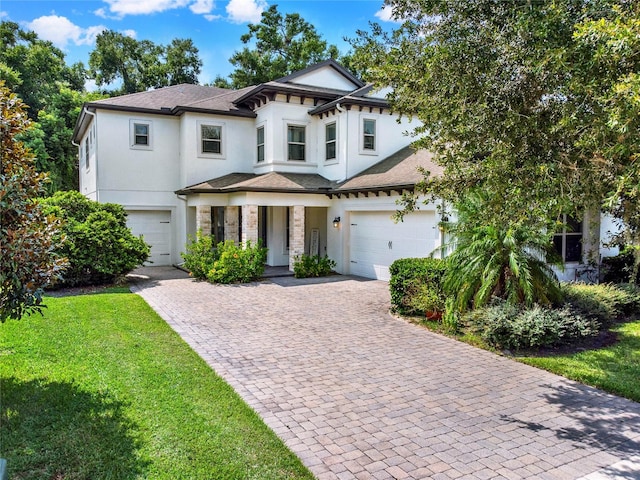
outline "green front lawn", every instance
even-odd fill
[[[555,373],[624,397],[640,402],[640,321],[621,324],[612,329],[618,334],[618,342],[612,346],[598,349],[581,351],[573,354],[544,357],[522,357],[517,359],[523,362]]]
[[[172,479],[312,479],[312,475],[247,405],[138,296],[128,293],[103,293],[97,294],[48,299],[44,317],[36,316],[0,325],[0,457],[7,458],[10,479]]]

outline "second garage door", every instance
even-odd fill
[[[141,211],[131,210],[126,213],[128,213],[127,224],[136,236],[143,235],[145,242],[151,246],[151,252],[148,265],[159,266],[172,265],[171,252],[171,212],[162,210],[154,211]]]
[[[434,250],[438,233],[435,221],[435,212],[414,212],[406,216],[403,222],[394,223],[391,217],[394,212],[386,211],[377,211],[373,212],[352,212],[350,218],[350,274],[384,280],[389,280],[389,267],[396,259],[412,257],[426,257]]]

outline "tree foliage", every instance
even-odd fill
[[[42,289],[54,280],[65,266],[65,260],[56,255],[57,242],[64,240],[57,235],[60,227],[59,219],[52,215],[46,215],[35,199],[43,194],[46,175],[36,172],[33,155],[17,137],[28,128],[30,123],[24,110],[24,103],[0,81],[0,253],[0,321],[4,322],[7,318],[18,319],[26,314],[42,311]]]
[[[64,285],[85,285],[107,283],[141,265],[148,259],[150,250],[142,238],[135,237],[126,224],[126,213],[123,207],[117,204],[102,204],[88,199],[76,191],[56,192],[53,196],[40,200],[47,212],[54,213],[64,220],[63,233],[67,241],[58,245],[58,252],[68,258],[69,266],[61,280]]]
[[[84,93],[84,84],[86,77],[84,66],[80,63],[69,66],[65,64],[64,53],[49,42],[40,40],[35,33],[21,30],[18,25],[12,22],[1,22],[0,33],[5,48],[0,49],[0,79],[5,79],[8,85],[24,102],[28,108],[28,115],[34,122],[29,129],[22,133],[19,138],[35,153],[37,171],[49,173],[48,192],[78,188],[77,149],[70,143],[76,120],[83,102],[99,98],[98,94]]]
[[[336,59],[339,53],[336,46],[327,44],[313,26],[296,13],[282,15],[277,9],[277,5],[272,5],[262,13],[261,23],[248,25],[249,31],[240,38],[245,45],[255,42],[251,47],[245,47],[241,50],[234,53],[229,62],[237,68],[230,74],[230,85],[234,88],[241,88],[270,81],[303,69],[310,65],[329,59]],[[224,79],[218,78],[215,85],[225,85]]]
[[[202,63],[198,55],[198,50],[190,39],[174,39],[168,46],[158,45],[148,40],[138,40],[115,31],[107,30],[97,36],[95,49],[90,53],[89,63],[90,69],[90,75],[98,85],[103,86],[119,81],[122,85],[113,92],[119,94],[128,94],[181,83],[198,83],[197,77],[201,71]]]
[[[470,190],[480,188],[487,192],[486,203],[477,220],[491,226],[507,222],[539,228],[555,228],[551,221],[587,208],[608,207],[614,214],[628,221],[637,215],[638,171],[638,130],[640,95],[639,3],[622,0],[560,0],[553,2],[500,2],[492,0],[427,0],[419,2],[389,0],[385,3],[404,24],[389,34],[376,25],[351,42],[356,49],[355,60],[373,82],[394,88],[390,98],[395,111],[422,120],[417,146],[431,149],[446,173],[438,179],[427,175],[418,192],[453,203],[463,200]],[[414,206],[415,197],[406,198],[408,210]]]

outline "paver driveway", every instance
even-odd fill
[[[388,285],[384,282],[337,276],[323,281],[279,279],[241,286],[218,286],[195,282],[177,270],[157,267],[137,271],[143,276],[133,288],[252,406],[319,479],[443,479],[458,478],[479,479],[502,478],[569,479],[640,478],[640,405],[434,334],[389,315]]]

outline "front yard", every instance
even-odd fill
[[[7,458],[10,479],[184,479],[205,478],[228,479],[312,479],[312,475],[247,405],[140,298],[124,290],[48,299],[44,317],[36,315],[21,321],[10,321],[0,326],[0,457]]]

